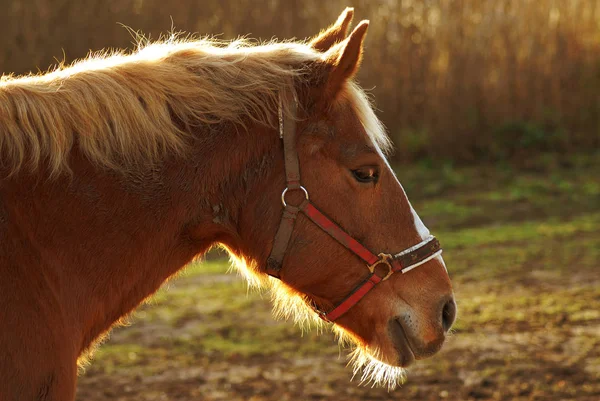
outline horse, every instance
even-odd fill
[[[17,77],[4,75],[0,82],[0,372],[0,400],[74,400],[79,362],[102,336],[193,259],[220,243],[252,283],[273,287],[276,308],[302,322],[323,322],[355,346],[352,356],[356,366],[377,383],[395,385],[407,366],[440,350],[457,313],[452,289],[439,244],[417,216],[386,158],[392,145],[368,98],[354,78],[363,56],[364,40],[369,21],[363,20],[348,34],[354,10],[346,9],[334,24],[307,41],[255,43],[239,40],[226,43],[208,39],[182,39],[174,37],[140,45],[135,51],[94,55],[47,73]]]

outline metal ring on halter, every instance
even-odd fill
[[[384,281],[388,279],[394,272],[390,262],[392,260],[392,256],[388,254],[381,253],[378,255],[380,259],[371,265],[368,266],[369,271],[372,273],[376,272],[375,271],[375,267],[381,264],[386,265],[388,269],[388,271],[385,276],[380,281]]]
[[[287,192],[290,188],[286,187],[283,191],[281,195],[281,200],[284,207],[287,207],[287,204],[285,200],[285,196]],[[309,196],[307,190],[302,186],[298,186],[300,187],[296,189],[299,189],[303,191],[305,196],[305,200],[309,200]]]

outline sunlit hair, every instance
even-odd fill
[[[389,365],[380,361],[379,355],[380,351],[365,344],[352,333],[338,326],[333,326],[333,330],[336,335],[341,346],[347,348],[351,348],[348,365],[352,366],[353,372],[353,378],[359,376],[360,384],[379,386],[386,386],[391,390],[402,384],[405,378],[405,372],[403,368]]]
[[[321,55],[304,42],[293,42],[257,44],[246,40],[224,42],[211,39],[189,40],[173,38],[157,43],[140,42],[137,50],[130,54],[120,52],[96,53],[69,66],[60,65],[52,72],[21,77],[4,76],[0,77],[0,166],[14,173],[25,165],[34,170],[44,160],[53,175],[67,168],[68,154],[74,145],[93,163],[116,170],[124,170],[135,164],[147,165],[168,153],[185,155],[187,134],[194,125],[230,122],[244,126],[251,121],[274,127],[277,123],[276,114],[279,93],[307,71],[292,68],[318,59]],[[368,133],[379,146],[389,149],[389,141],[361,89],[350,82],[340,95],[350,98]]]
[[[387,134],[383,123],[379,120],[375,114],[370,100],[363,90],[353,81],[348,81],[338,97],[338,101],[343,100],[347,101],[350,105],[362,124],[368,136],[382,151],[384,155],[392,152],[393,144]]]
[[[331,325],[332,330],[337,338],[341,348],[350,350],[348,365],[353,369],[353,378],[358,377],[360,384],[379,386],[387,386],[390,390],[395,388],[405,380],[405,372],[403,368],[392,366],[380,361],[379,356],[379,350],[370,347],[352,333],[337,325]],[[308,306],[304,296],[278,280],[269,279],[269,282],[273,304],[273,312],[276,317],[294,321],[304,333],[314,327],[320,332],[325,329],[324,321],[318,317],[314,310]]]
[[[66,161],[71,148],[76,144],[86,157],[94,163],[117,170],[126,168],[131,163],[146,163],[156,160],[168,152],[183,155],[186,149],[186,134],[193,125],[231,122],[243,125],[254,122],[275,126],[279,92],[294,81],[288,78],[302,74],[290,66],[317,59],[319,54],[303,43],[270,43],[258,46],[244,39],[228,43],[207,39],[193,41],[172,39],[167,41],[141,45],[133,54],[117,53],[94,54],[70,66],[61,66],[47,74],[22,77],[3,76],[0,80],[0,150],[2,166],[14,172],[27,163],[34,170],[42,160],[47,161],[52,174],[67,168]]]

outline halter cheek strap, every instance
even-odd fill
[[[284,117],[282,104],[279,105],[279,118],[280,136],[283,140],[286,177],[287,186],[282,193],[281,198],[284,209],[281,221],[275,236],[271,253],[267,260],[267,273],[274,277],[279,278],[283,260],[291,237],[297,216],[301,212],[314,223],[338,242],[365,262],[370,273],[349,295],[332,309],[328,311],[324,311],[313,305],[314,309],[322,319],[333,322],[344,314],[378,284],[386,280],[396,272],[405,273],[423,264],[441,254],[440,242],[432,235],[414,246],[394,255],[383,253],[376,255],[347,233],[310,202],[308,191],[300,183],[300,174],[298,157],[295,146],[296,130],[295,120],[297,111],[297,98],[288,91],[284,91],[280,100],[290,105],[290,114]],[[286,193],[299,189],[304,195],[304,199],[298,206],[290,205],[286,200]]]

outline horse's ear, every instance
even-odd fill
[[[310,46],[316,50],[321,52],[325,52],[331,48],[334,45],[340,42],[346,38],[350,24],[354,14],[354,9],[348,6],[340,15],[335,23],[325,30],[322,31],[310,41]]]
[[[325,95],[328,97],[334,97],[338,92],[344,83],[355,75],[358,70],[362,58],[363,48],[363,43],[369,23],[369,21],[365,20],[359,24],[345,40],[332,48],[323,55],[323,59],[327,65],[328,69],[327,79],[325,85]]]

